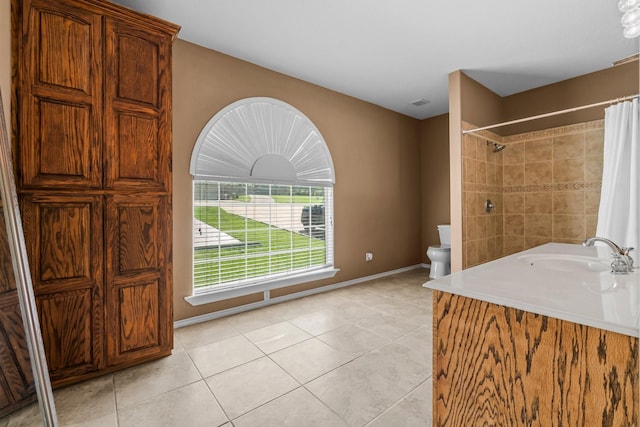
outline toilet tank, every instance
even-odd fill
[[[441,245],[446,246],[450,246],[451,244],[451,236],[450,225],[438,225],[437,228],[439,233],[440,243]]]

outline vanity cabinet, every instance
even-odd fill
[[[445,292],[434,291],[434,303],[433,426],[484,426],[489,425],[514,426],[637,426],[639,413],[638,338]]]
[[[638,426],[640,418],[639,344],[640,272],[636,270],[628,274],[610,274],[610,248],[558,243],[549,243],[427,282],[423,286],[433,289],[433,426],[440,426],[618,426]]]
[[[14,93],[13,102],[13,151],[24,232],[47,359],[53,385],[60,385],[170,354],[172,346],[171,95],[171,47],[179,27],[114,4],[96,0],[12,0]]]

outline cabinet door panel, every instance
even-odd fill
[[[111,183],[122,185],[133,183],[137,187],[142,186],[157,187],[157,183],[161,181],[161,163],[159,158],[160,150],[158,137],[159,125],[157,116],[144,114],[139,112],[134,113],[119,111],[113,111],[113,118],[116,123],[115,135],[118,142],[118,147],[112,147],[112,158],[113,166],[119,169],[115,171],[117,178]]]
[[[38,285],[57,280],[90,279],[91,275],[90,257],[91,253],[91,236],[85,231],[90,228],[91,220],[91,213],[90,206],[84,205],[62,205],[44,205],[38,210],[39,222],[39,262],[36,266],[39,273],[36,277]]]
[[[123,354],[129,352],[143,349],[159,345],[159,327],[158,323],[159,293],[158,281],[149,281],[118,287],[118,301],[120,308],[119,353]]]
[[[0,199],[0,417],[35,400],[35,389],[23,324],[22,320],[8,238],[5,223],[2,202]]]
[[[2,368],[0,372],[0,415],[7,413],[35,399],[35,391],[33,378],[18,299],[16,290],[14,290],[0,294],[0,364]]]
[[[25,41],[27,58],[32,61],[26,69],[25,77],[37,88],[61,89],[65,94],[85,95],[89,98],[100,94],[100,83],[94,81],[101,76],[99,67],[101,43],[101,26],[100,17],[92,12],[83,10],[76,5],[50,0],[35,0],[28,6],[28,12],[24,14],[23,20],[24,30],[29,36]]]
[[[91,15],[79,16],[63,16],[60,12],[66,13],[58,8],[51,10],[37,10],[37,14],[33,14],[32,21],[39,35],[37,54],[41,65],[40,72],[33,75],[34,83],[57,86],[73,90],[77,90],[90,96],[92,90],[91,78],[92,74],[91,64],[92,60],[92,28],[93,20]]]
[[[117,195],[108,197],[106,202],[107,238],[106,262],[107,304],[107,356],[109,365],[126,364],[142,358],[169,354],[172,344],[172,334],[170,304],[171,295],[170,260],[170,235],[171,231],[167,200],[165,196],[134,195],[130,196]]]
[[[2,202],[0,199],[0,295],[17,289],[10,250],[8,236],[7,234],[3,210]]]
[[[102,138],[100,131],[102,124],[102,66],[101,21],[99,16],[58,2],[41,0],[33,2],[24,19],[24,32],[30,36],[24,38],[24,59],[18,66],[21,79],[21,95],[20,113],[23,118],[19,123],[21,139],[16,148],[19,167],[18,182],[23,186],[35,188],[99,188],[103,182],[100,169]]]
[[[89,127],[90,115],[90,109],[86,106],[75,106],[42,100],[39,106],[40,130],[39,165],[38,169],[41,176],[59,175],[69,177],[76,177],[80,179],[87,176],[89,171],[84,169],[89,163],[89,147],[87,143],[90,139]]]
[[[142,200],[115,198],[112,204],[107,203],[110,210],[108,219],[112,222],[108,226],[114,226],[113,230],[108,230],[115,233],[111,237],[114,241],[110,248],[113,254],[113,259],[109,264],[113,269],[114,279],[127,275],[146,272],[157,272],[160,268],[158,255],[161,250],[161,238],[164,233],[160,224],[164,212],[163,199],[157,198],[149,198]]]
[[[46,356],[52,380],[56,380],[93,371],[99,368],[96,363],[96,353],[101,353],[95,348],[101,344],[95,338],[93,323],[94,319],[90,314],[93,310],[93,301],[91,289],[42,295],[37,297],[37,304]]]
[[[170,154],[171,150],[170,97],[170,40],[166,34],[140,30],[127,23],[109,18],[106,22],[106,61],[107,77],[105,83],[105,137],[108,160],[105,181],[106,188],[144,189],[163,192],[170,190],[171,172]]]
[[[102,280],[102,201],[100,196],[60,196],[40,194],[24,194],[22,198],[22,216],[27,249],[30,259],[33,282],[36,293],[47,292],[48,287],[65,285],[82,288],[98,287]]]
[[[25,338],[24,328],[17,293],[11,293],[11,295],[2,295],[2,302],[0,302],[0,329],[3,335],[2,346],[6,346],[3,350],[3,355],[7,355],[13,360],[17,370],[14,374],[14,381],[10,382],[13,395],[23,394],[25,389],[31,389],[34,384],[24,387],[33,381],[33,380],[27,344]],[[7,377],[5,370],[5,377]]]
[[[158,109],[159,87],[158,83],[160,52],[162,48],[162,40],[152,39],[145,33],[145,38],[141,38],[136,34],[128,34],[124,31],[116,31],[115,38],[117,44],[115,47],[116,51],[117,71],[116,90],[117,98],[142,103]],[[140,79],[140,76],[145,76],[145,79]]]
[[[52,380],[58,380],[94,371],[100,368],[103,362],[103,261],[103,243],[102,198],[98,196],[61,196],[36,193],[22,195],[22,216],[31,272],[46,353]]]

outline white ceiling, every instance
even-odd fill
[[[419,119],[434,116],[448,111],[447,74],[459,69],[502,96],[508,95],[609,67],[613,62],[639,52],[639,39],[628,40],[623,37],[616,0],[257,0],[115,0],[122,4],[181,25],[180,38],[300,79],[346,94]],[[409,103],[421,97],[432,102],[417,108]]]

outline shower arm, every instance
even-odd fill
[[[486,143],[487,146],[489,146],[493,145],[493,149],[492,151],[493,153],[497,153],[501,151],[506,147],[505,145],[494,142],[487,140]]]

